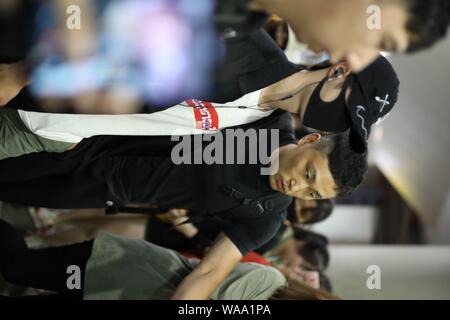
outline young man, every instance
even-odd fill
[[[377,57],[380,51],[385,51],[401,53],[409,53],[430,47],[445,36],[450,22],[450,3],[446,0],[338,0],[334,1],[324,0],[232,0],[234,6],[230,6],[230,0],[220,0],[218,9],[219,21],[223,22],[222,30],[227,30],[227,34],[239,35],[262,25],[263,19],[257,15],[253,15],[248,12],[265,12],[278,15],[292,27],[299,41],[305,43],[313,50],[318,53],[325,51],[329,54],[333,63],[337,63],[343,60],[347,61],[355,72],[361,71]],[[237,19],[240,23],[233,25],[226,18],[232,16],[246,18],[241,20]],[[236,29],[235,33],[229,31],[230,25]]]
[[[388,61],[381,56],[363,72],[353,75],[348,64],[343,63],[311,71],[288,62],[284,54],[262,29],[243,38],[227,40],[230,49],[224,65],[218,72],[214,93],[207,102],[191,99],[176,104],[170,108],[149,114],[119,115],[82,115],[41,113],[0,109],[0,117],[4,118],[1,130],[9,143],[4,142],[0,147],[0,159],[39,151],[60,152],[68,150],[83,139],[98,135],[170,135],[177,129],[185,129],[190,134],[212,132],[227,127],[249,123],[270,115],[275,107],[297,114],[305,126],[324,132],[343,132],[351,128],[360,138],[362,147],[366,144],[372,124],[385,117],[392,109],[397,101],[399,84],[396,73]]]
[[[350,146],[347,134],[322,137],[319,133],[304,137],[299,143],[294,139],[290,114],[276,110],[272,115],[250,125],[240,127],[243,131],[254,127],[258,131],[269,129],[279,130],[279,136],[269,136],[268,146],[276,139],[280,147],[272,151],[271,156],[279,155],[279,171],[268,176],[261,174],[262,164],[226,164],[174,164],[171,158],[173,144],[154,142],[148,137],[138,138],[128,137],[99,137],[88,139],[69,152],[51,155],[30,167],[21,166],[20,159],[4,159],[1,168],[0,200],[35,206],[63,208],[110,207],[134,204],[141,205],[153,205],[162,209],[185,208],[192,212],[200,212],[199,217],[219,216],[233,222],[220,236],[207,255],[198,266],[181,284],[173,297],[196,299],[207,298],[241,258],[248,252],[259,247],[272,238],[285,218],[283,213],[290,201],[290,196],[311,199],[331,198],[349,193],[361,183],[367,169],[366,155],[354,152]],[[234,132],[224,131],[216,133],[212,143],[205,143],[205,150],[217,139],[223,139],[224,143],[235,138]],[[257,134],[257,141],[245,140],[245,160],[256,150],[251,148],[260,143],[263,135]],[[269,201],[258,201],[262,197],[275,197]],[[224,155],[231,151],[227,148]]]

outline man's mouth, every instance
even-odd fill
[[[285,186],[282,178],[280,177],[278,177],[277,180],[277,187],[279,191],[285,193]]]

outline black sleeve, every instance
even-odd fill
[[[282,223],[283,219],[282,213],[278,215],[273,215],[262,217],[258,219],[250,219],[244,222],[238,222],[234,223],[224,230],[225,235],[233,242],[240,251],[243,256],[265,244],[275,236]]]
[[[289,61],[284,53],[264,29],[259,29],[248,34],[241,36],[230,38],[225,41],[226,53],[222,61],[215,71],[214,80],[212,83],[213,93],[209,95],[198,97],[204,100],[222,103],[233,101],[246,94],[264,88],[285,78],[303,69],[303,67],[294,64]]]
[[[268,251],[274,248],[281,240],[283,235],[287,228],[288,227],[284,224],[282,224],[275,236],[268,242],[256,250],[255,251],[260,254],[264,254]]]
[[[283,146],[290,144],[296,144],[297,140],[295,136],[295,132],[293,126],[292,120],[292,116],[287,111],[280,116],[277,124],[276,127],[279,128],[279,142],[280,147]]]

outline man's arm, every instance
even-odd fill
[[[197,300],[208,299],[216,289],[242,258],[242,255],[240,251],[228,237],[223,234],[220,234],[211,248],[199,264],[181,283],[176,290],[171,299],[184,300]]]

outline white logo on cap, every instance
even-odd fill
[[[361,119],[361,126],[363,129],[365,133],[365,139],[367,142],[368,138],[368,131],[365,125],[365,120],[359,112],[362,111],[366,112],[366,109],[362,106],[358,105],[360,106],[357,106],[357,110],[356,112],[357,116]]]
[[[390,105],[390,103],[388,99],[389,98],[389,94],[388,93],[384,99],[383,99],[377,96],[376,95],[375,100],[381,104],[381,107],[379,112],[382,113],[386,105]]]
[[[389,98],[389,94],[388,93],[384,99],[383,99],[377,96],[376,95],[375,100],[381,104],[380,111],[378,112],[383,113],[384,108],[388,105],[390,105],[390,103],[388,99]],[[379,118],[375,124],[375,125],[379,125],[382,122],[388,117],[389,113]]]

